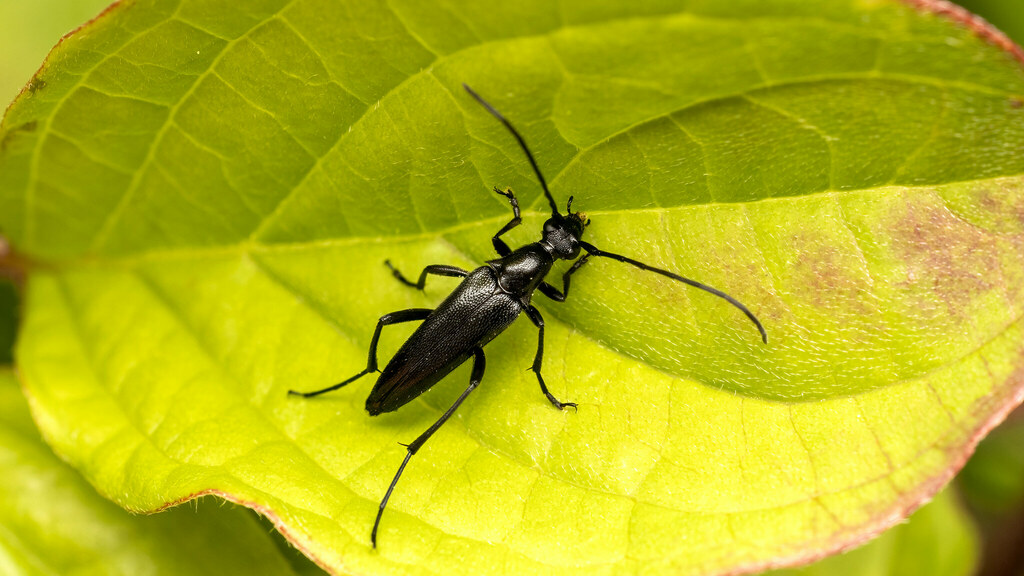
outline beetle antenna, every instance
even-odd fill
[[[554,215],[559,215],[557,205],[537,164],[532,154],[528,148],[524,140],[518,132],[506,118],[472,89],[467,84],[463,83],[464,89],[504,125],[512,134],[518,142],[528,159],[538,179],[550,205]]]
[[[696,281],[687,278],[666,270],[660,269],[621,255],[601,250],[586,242],[580,240],[579,243],[590,255],[608,258],[633,265],[643,270],[651,271],[713,294],[727,301],[745,314],[756,326],[764,343],[767,343],[767,334],[761,323],[750,310],[736,299],[721,291]]]

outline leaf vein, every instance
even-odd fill
[[[194,96],[196,90],[202,83],[204,79],[210,76],[224,57],[240,42],[260,28],[255,25],[244,34],[230,41],[221,47],[220,51],[211,63],[208,69],[196,77],[188,89],[170,109],[166,120],[155,134],[148,148],[146,157],[142,165],[136,172],[129,186],[115,207],[106,217],[90,244],[90,250],[97,253],[106,243],[118,222],[123,216],[142,181],[142,175],[155,158],[156,151],[172,124],[173,120],[184,104]],[[296,0],[289,0],[278,10],[284,10]],[[264,23],[271,19],[267,18]]]

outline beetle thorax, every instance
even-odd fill
[[[550,269],[554,260],[547,250],[538,243],[534,243],[522,247],[501,259],[489,261],[488,265],[496,272],[499,286],[503,292],[528,299],[532,293],[543,280]]]

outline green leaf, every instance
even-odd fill
[[[0,225],[31,266],[27,310],[16,356],[48,439],[103,492],[131,510],[152,510],[197,493],[219,493],[267,511],[300,547],[337,572],[468,574],[550,572],[722,573],[800,561],[851,546],[893,524],[946,483],[979,437],[1019,400],[1024,381],[1024,72],[994,34],[890,0],[777,0],[599,5],[587,2],[479,4],[270,1],[251,3],[141,1],[122,4],[55,50],[37,79],[42,88],[22,95],[4,119],[0,157]],[[756,312],[769,330],[767,347],[740,313],[713,296],[610,261],[593,261],[574,277],[572,297],[563,305],[536,300],[547,320],[544,373],[556,397],[579,403],[579,412],[558,412],[544,400],[529,367],[537,330],[523,320],[489,346],[483,385],[410,464],[385,513],[378,551],[369,548],[369,531],[379,502],[410,441],[430,425],[467,384],[465,366],[400,412],[370,419],[362,408],[371,378],[314,402],[285,397],[286,390],[324,387],[361,370],[375,321],[387,311],[435,305],[455,282],[432,278],[424,295],[397,284],[382,263],[388,257],[410,276],[432,262],[470,267],[494,256],[488,239],[511,217],[507,203],[489,188],[512,185],[526,210],[511,244],[535,240],[546,210],[530,168],[508,133],[460,89],[462,81],[475,87],[522,129],[561,202],[571,193],[593,219],[586,240],[725,289]],[[386,360],[412,328],[386,329],[380,355]]]
[[[276,575],[294,574],[272,543],[249,512],[205,501],[197,507],[181,506],[156,516],[133,516],[98,495],[79,474],[58,459],[42,441],[32,421],[27,406],[10,369],[0,369],[0,498],[0,570],[7,576],[69,574],[139,575],[259,574]]]
[[[897,576],[918,575],[945,576],[970,576],[976,573],[979,554],[978,539],[974,526],[951,490],[945,490],[936,499],[913,514],[907,523],[899,525],[865,546],[844,554],[831,557],[801,569],[783,570],[767,573],[763,576]]]

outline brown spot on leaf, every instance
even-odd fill
[[[1003,178],[980,185],[969,192],[971,221],[978,221],[983,228],[992,231],[991,238],[1000,245],[1000,251],[1002,255],[1003,289],[1009,302],[1014,309],[1019,309],[1019,303],[1024,301],[1024,240],[1024,181],[1017,178]]]
[[[28,89],[30,93],[34,94],[39,91],[45,88],[47,84],[45,80],[37,76],[37,77],[32,78],[28,85]]]
[[[964,318],[969,315],[971,302],[1004,282],[999,257],[999,246],[991,234],[957,217],[943,204],[932,199],[924,200],[908,197],[908,202],[892,224],[892,247],[896,257],[903,261],[906,267],[906,280],[900,284],[909,289],[924,290],[946,305],[946,310],[951,317]]]
[[[856,246],[837,245],[835,237],[816,234],[812,232],[801,232],[792,236],[790,241],[796,258],[791,267],[793,284],[790,288],[797,294],[800,300],[818,308],[841,310],[845,313],[873,314],[878,311],[870,302],[871,280],[867,273],[862,255]]]
[[[990,187],[979,188],[976,194],[979,207],[991,217],[1004,220],[1008,218],[1020,225],[1019,230],[1024,231],[1024,194],[1007,187],[998,188]],[[1021,184],[1017,184],[1018,189],[1022,188]]]
[[[1012,109],[1019,109],[1024,107],[1024,99],[1018,97],[1010,98],[1009,102]]]

